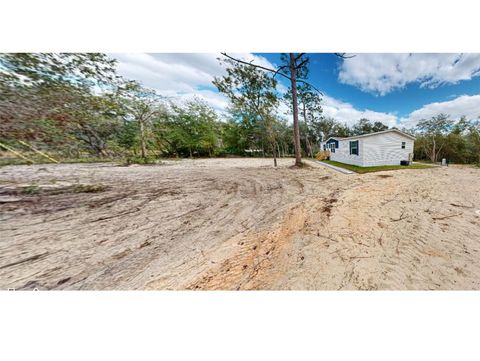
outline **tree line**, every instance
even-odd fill
[[[434,163],[439,161],[444,158],[453,163],[474,164],[480,165],[480,120],[469,120],[463,117],[457,122],[451,119],[445,114],[440,114],[429,119],[420,120],[415,129],[415,133],[416,139],[414,149],[414,153],[415,159],[426,159]]]
[[[310,62],[307,54],[282,54],[282,64],[276,69],[270,69],[236,59],[226,54],[218,59],[225,69],[225,75],[214,78],[213,85],[230,101],[226,113],[219,113],[198,97],[184,101],[164,97],[135,81],[125,79],[116,73],[116,61],[102,53],[57,54],[25,54],[0,54],[0,145],[4,149],[17,149],[19,153],[27,151],[27,146],[63,159],[120,158],[133,162],[152,162],[161,157],[265,156],[273,157],[275,166],[277,157],[295,156],[297,166],[303,156],[313,157],[320,148],[320,142],[331,136],[351,136],[389,129],[383,123],[362,119],[351,127],[323,114],[321,92],[308,82]],[[480,133],[478,120],[463,119],[454,123],[448,116],[441,114],[431,119],[420,121],[416,130],[405,130],[416,134],[415,158],[436,161],[444,156],[457,163],[480,163]],[[278,77],[284,77],[290,83],[287,92],[280,92]]]

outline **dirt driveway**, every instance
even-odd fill
[[[0,168],[0,289],[181,289],[480,289],[480,199],[480,169],[460,167],[392,171],[359,175],[345,175],[311,163],[309,168],[291,169],[292,159],[283,159],[275,170],[270,159],[211,159],[199,160],[167,161],[163,165],[122,167],[109,164],[80,164],[13,166]]]

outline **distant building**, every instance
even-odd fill
[[[321,143],[322,149],[330,151],[330,160],[353,165],[362,166],[399,165],[401,161],[412,161],[413,157],[413,150],[415,137],[395,129],[391,129],[383,131],[345,138],[339,137],[329,137],[326,141]]]

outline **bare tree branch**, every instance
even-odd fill
[[[283,69],[287,68],[287,67],[285,64],[284,66],[280,66],[275,72],[273,76],[274,79],[276,75],[280,73],[279,72]]]
[[[297,61],[304,55],[306,54],[304,53],[300,53],[295,57],[295,61]]]
[[[253,60],[249,62],[238,59],[231,56],[225,53],[220,54],[236,62],[247,65],[251,66],[267,71],[274,73],[274,76],[278,74],[282,76],[291,81],[291,77],[280,71],[282,68],[286,68],[284,65],[276,70],[259,65],[255,64],[253,64]],[[310,86],[321,95],[325,95],[318,89],[313,85],[307,81],[302,79],[296,79],[297,82],[301,82],[302,83],[307,84]],[[303,52],[302,55],[304,54]]]
[[[309,61],[309,59],[307,58],[305,59],[296,66],[297,69],[299,69]]]
[[[239,59],[237,59],[225,53],[222,53],[220,54],[232,60],[243,64],[252,66],[268,71],[275,73],[277,73],[287,78],[288,79],[290,79],[290,77],[273,69],[268,68],[260,65],[254,64],[253,65],[253,60],[252,60],[249,62],[244,61]]]
[[[306,81],[301,79],[298,79],[295,81],[300,82],[306,84],[310,86],[321,95],[324,96],[323,92],[318,89],[313,85],[310,83]]]
[[[344,59],[348,59],[353,58],[357,55],[351,55],[349,56],[345,54],[347,53],[333,53],[338,57]]]

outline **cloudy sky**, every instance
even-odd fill
[[[380,121],[390,126],[414,126],[418,120],[436,115],[441,112],[449,114],[452,118],[457,119],[464,115],[471,119],[480,118],[480,54],[357,54],[351,59],[340,59],[332,54],[309,54],[311,60],[309,81],[324,93],[323,106],[325,114],[350,125],[363,117],[375,121]],[[186,99],[195,95],[209,102],[216,109],[223,112],[229,103],[216,89],[212,84],[213,77],[224,74],[224,70],[217,59],[221,54],[150,54],[136,53],[134,54],[111,54],[118,62],[119,73],[127,78],[138,80],[146,86],[156,89],[160,94]],[[280,54],[270,53],[253,54],[249,53],[233,53],[234,56],[262,65],[274,68],[280,63]],[[287,83],[280,79],[284,83],[278,88],[286,90]]]

